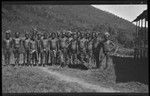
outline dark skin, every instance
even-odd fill
[[[50,43],[51,47],[50,45],[51,52],[51,56],[52,56],[51,60],[52,64],[58,63],[56,62],[57,58],[57,52],[58,48],[57,50],[58,46],[58,42],[56,38],[56,34],[54,32],[52,35],[52,38]],[[54,45],[55,45],[56,44],[56,46],[51,46]],[[53,44],[54,42],[55,44]]]
[[[109,68],[109,64],[108,61],[110,57],[109,54],[109,52],[115,48],[116,48],[114,43],[108,39],[109,37],[110,36],[105,36],[104,39],[103,44],[104,42],[104,54],[106,57],[106,62],[104,70],[108,68]],[[109,46],[111,46],[112,44],[113,46],[110,50]],[[116,51],[116,50],[115,49],[115,51]]]
[[[61,60],[62,64],[61,65],[62,67],[65,66],[64,63],[67,62],[67,48],[68,44],[67,43],[67,39],[66,34],[63,34],[60,40],[61,54],[62,54],[61,57],[62,55]]]
[[[43,55],[41,56],[45,58],[45,64],[48,64],[49,56],[49,44],[50,46],[49,41],[47,37],[47,34],[45,34],[43,39],[42,42],[42,49],[43,49],[42,53]],[[44,64],[43,65],[44,67]]]
[[[77,35],[73,35],[73,40],[71,42],[71,51],[72,49],[71,55],[71,59],[73,64],[74,64],[76,59],[77,59],[77,53],[78,47],[77,49],[78,45]],[[75,47],[75,48],[74,49],[74,47]]]
[[[82,34],[79,45],[81,58],[81,62],[84,63],[84,60],[86,56],[86,37],[85,36],[87,35],[83,34]]]
[[[16,33],[15,38],[13,40],[14,50],[15,64],[18,64],[19,66],[20,53],[21,42],[22,42],[20,38],[19,37],[19,33]]]
[[[41,37],[42,35],[41,34],[37,34],[37,39],[36,40],[37,44],[37,48],[38,54],[37,53],[38,57],[37,55],[38,61],[38,62],[42,64],[42,62],[39,62],[39,58],[40,59],[42,60],[41,51],[42,49],[41,44],[42,40],[41,42]],[[39,63],[39,65],[40,65],[40,64]]]
[[[12,41],[10,37],[10,35],[11,34],[7,33],[5,38],[7,39],[4,39],[3,44],[5,45],[3,46],[4,54],[5,64],[9,65],[10,64],[10,60],[11,52],[10,52],[12,45]]]
[[[26,34],[25,37],[26,37],[24,41],[23,40],[23,45],[25,49],[24,58],[24,65],[25,63],[29,64],[29,57],[30,53],[29,55],[30,47],[29,49],[30,43],[29,34]]]
[[[33,35],[31,39],[32,40],[31,43],[31,59],[32,57],[31,62],[33,65],[34,67],[36,65],[38,61],[37,60],[37,49],[36,45],[37,47],[36,43],[37,44],[35,40],[35,37]]]
[[[93,49],[92,51],[93,45],[93,40],[91,36],[86,37],[88,38],[87,47],[87,52],[89,60],[89,62],[94,62],[91,60],[95,59],[93,57]]]

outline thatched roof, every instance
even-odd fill
[[[142,19],[146,19],[146,21],[148,21],[147,10],[144,10],[136,19],[131,22],[136,22]]]

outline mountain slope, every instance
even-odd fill
[[[3,4],[2,7],[2,27],[3,31],[9,29],[11,29],[15,31],[20,31],[22,34],[22,31],[26,30],[30,30],[32,26],[35,26],[39,28],[39,29],[46,30],[50,32],[54,32],[58,30],[64,29],[71,30],[77,30],[75,31],[81,30],[85,30],[102,31],[100,32],[107,31],[111,31],[111,33],[116,35],[117,34],[119,33],[124,34],[128,37],[127,38],[132,40],[133,39],[132,32],[133,34],[135,30],[135,26],[130,22],[123,19],[112,14],[95,8],[89,5],[7,5]]]

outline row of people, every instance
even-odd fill
[[[20,36],[18,32],[16,32],[15,37],[11,38],[10,34],[10,30],[6,32],[6,36],[4,40],[3,41],[3,47],[5,62],[8,66],[10,63],[11,50],[13,50],[14,57],[15,61],[15,65],[19,65],[20,55],[21,54],[20,49],[22,45],[24,50],[23,55],[23,64],[21,65],[30,65],[37,66],[35,65],[43,66],[47,65],[58,64],[62,66],[66,66],[69,64],[75,64],[80,63],[84,64],[86,63],[90,63],[92,64],[95,60],[96,64],[96,67],[99,68],[103,59],[104,56],[106,56],[106,66],[107,68],[108,64],[107,62],[109,57],[108,52],[109,45],[114,43],[110,43],[110,40],[106,39],[109,37],[109,33],[107,33],[102,37],[100,34],[96,33],[82,33],[76,32],[73,33],[63,32],[59,34],[57,33],[53,33],[47,34],[49,33],[44,33],[43,35],[40,33],[29,35],[27,32],[25,35],[25,39],[20,38]]]

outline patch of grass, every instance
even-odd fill
[[[112,65],[110,68],[104,71],[103,71],[100,69],[94,69],[90,70],[90,69],[85,71],[85,70],[74,69],[66,68],[62,68],[61,70],[57,68],[58,67],[52,68],[52,69],[56,69],[53,71],[57,71],[63,74],[69,75],[70,76],[79,78],[85,80],[85,81],[93,84],[98,85],[109,88],[111,87],[116,90],[118,90],[122,92],[132,92],[143,93],[147,93],[148,91],[148,85],[143,84],[138,82],[132,82],[120,83],[116,83],[116,78],[115,71]],[[51,69],[50,67],[49,69],[51,70]]]
[[[5,93],[26,93],[35,92],[33,93],[42,92],[85,92],[94,91],[89,89],[83,88],[83,87],[79,85],[74,83],[70,83],[62,81],[57,80],[55,77],[51,76],[48,74],[39,70],[35,67],[36,68],[24,67],[16,67],[16,68],[9,66],[2,68],[2,92]]]

